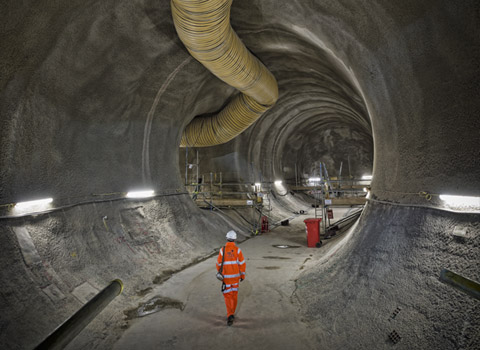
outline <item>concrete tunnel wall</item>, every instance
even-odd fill
[[[182,129],[194,116],[217,111],[234,93],[189,56],[174,31],[168,1],[125,1],[56,3],[49,1],[4,2],[1,6],[0,95],[0,179],[0,204],[51,196],[56,207],[83,204],[41,216],[1,220],[2,272],[1,344],[8,348],[31,348],[82,303],[70,293],[86,283],[97,290],[117,276],[127,281],[126,296],[131,297],[150,286],[169,270],[175,270],[210,252],[222,242],[226,219],[198,210],[183,191],[178,145]],[[480,196],[479,105],[477,82],[479,75],[479,7],[475,1],[369,2],[233,1],[232,24],[246,44],[279,79],[281,98],[276,106],[243,135],[224,146],[205,151],[205,157],[233,154],[234,163],[219,161],[218,171],[249,174],[245,166],[252,163],[268,178],[284,177],[285,157],[298,129],[309,129],[303,140],[305,147],[319,142],[316,130],[342,128],[357,131],[364,158],[372,159],[371,134],[374,146],[372,198],[395,203],[442,206],[436,195],[429,202],[416,194],[420,191]],[[371,202],[351,238],[333,257],[300,279],[298,296],[319,333],[319,344],[350,348],[353,335],[361,348],[381,348],[389,311],[400,304],[408,317],[400,318],[395,325],[403,337],[402,347],[478,348],[478,303],[436,281],[440,268],[451,267],[479,281],[479,215],[445,213],[423,208],[406,208]],[[114,201],[131,188],[152,187],[164,196],[143,202]],[[449,236],[456,224],[468,227],[469,237],[461,243]],[[36,251],[27,256],[17,237],[30,237]],[[112,341],[98,330],[87,342]],[[389,281],[375,267],[384,264]],[[118,300],[117,308],[126,308],[129,300]],[[306,166],[312,162],[307,156],[299,161]],[[262,159],[271,159],[271,165],[262,166]],[[344,331],[337,329],[338,314]],[[117,325],[122,317],[110,315]],[[34,327],[26,316],[37,320]],[[325,311],[333,303],[335,312]],[[359,174],[366,167],[359,163]],[[419,290],[423,298],[414,298]]]

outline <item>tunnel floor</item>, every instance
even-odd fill
[[[226,325],[226,310],[220,289],[221,283],[215,279],[215,257],[210,258],[177,274],[145,296],[140,304],[148,304],[153,308],[156,300],[161,311],[129,320],[130,326],[114,346],[116,350],[137,348],[148,349],[217,349],[224,348],[228,338],[228,347],[232,349],[259,348],[271,348],[310,349],[315,348],[313,330],[308,328],[308,320],[303,319],[300,310],[301,305],[295,295],[297,277],[319,258],[332,243],[343,235],[326,240],[321,248],[306,248],[304,218],[313,217],[313,208],[305,215],[301,215],[290,221],[290,226],[279,226],[275,230],[239,244],[247,259],[247,278],[240,286],[235,322],[231,328]],[[292,248],[278,248],[274,245],[287,245]],[[338,209],[340,216],[349,209]]]

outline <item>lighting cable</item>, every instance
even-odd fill
[[[380,203],[383,204],[403,207],[424,208],[436,210],[449,212],[459,214],[471,214],[478,215],[480,212],[478,211],[467,211],[455,210],[442,207],[438,207],[429,205],[416,204],[408,203],[396,203],[388,201],[381,200],[370,198],[368,198],[367,201]]]
[[[83,205],[106,202],[115,201],[126,200],[130,201],[135,199],[123,197],[118,197],[116,198],[107,198],[95,200],[89,200],[60,206],[36,212],[31,212],[19,214],[12,215],[8,215],[0,216],[0,220],[11,219],[26,217],[30,217],[40,215],[48,214],[57,211],[67,209],[78,206]],[[164,197],[180,195],[188,195],[190,193],[176,189],[175,192],[167,192],[159,193],[147,198],[140,198],[137,200],[148,200],[160,197]],[[8,204],[4,204],[0,206],[5,206],[14,207],[16,203],[12,203]],[[127,192],[114,192],[116,193],[104,194],[105,195],[120,194],[124,194]],[[99,196],[103,194],[91,194],[94,196]],[[60,198],[60,200],[72,199],[70,198]]]

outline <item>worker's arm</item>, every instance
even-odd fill
[[[240,276],[241,280],[245,279],[246,275],[246,263],[244,258],[243,253],[239,247],[238,250],[238,263],[240,272]]]
[[[216,269],[217,267],[217,272],[221,271],[220,270],[220,269],[222,262],[223,252],[223,248],[224,247],[220,248],[220,250],[219,254],[217,258]]]

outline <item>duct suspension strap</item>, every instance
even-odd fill
[[[230,24],[230,11],[232,0],[171,0],[172,15],[177,33],[191,55],[201,63],[215,75],[223,81],[242,92],[232,99],[222,111],[211,117],[196,117],[186,128],[182,136],[180,147],[203,147],[221,144],[229,141],[237,136],[257,120],[262,114],[273,106],[278,98],[278,87],[275,78],[261,62],[251,54],[233,30]]]

